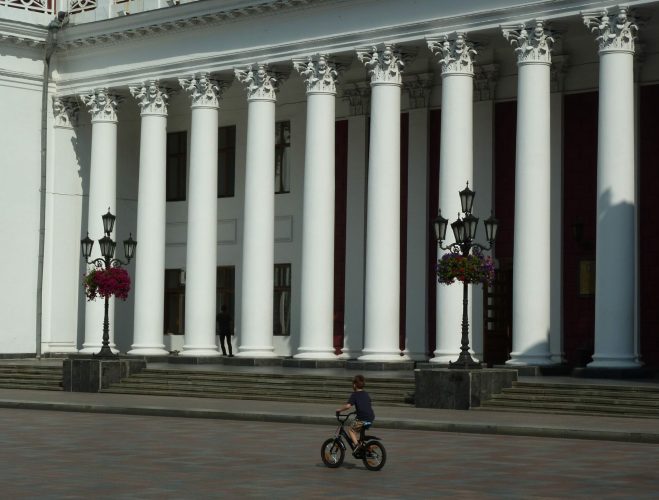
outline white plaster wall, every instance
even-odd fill
[[[8,56],[6,49],[0,52],[0,180],[0,233],[3,237],[0,253],[0,273],[2,285],[0,289],[0,353],[36,353],[37,294],[41,164],[40,155],[41,105],[40,66],[35,55],[22,51],[14,51]]]

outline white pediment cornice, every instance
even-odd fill
[[[164,8],[98,22],[69,26],[66,31],[60,34],[58,48],[63,49],[72,49],[120,42],[145,37],[169,33],[177,30],[194,29],[240,20],[249,17],[272,14],[285,9],[293,9],[328,2],[334,0],[264,0],[260,1],[248,0],[211,0],[191,2],[179,5],[174,8]]]
[[[0,43],[7,43],[32,48],[43,48],[48,30],[44,27],[31,24],[14,21],[0,19]]]

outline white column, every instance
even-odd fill
[[[185,341],[181,356],[220,356],[216,340],[216,277],[217,255],[217,187],[218,137],[218,118],[219,102],[221,91],[218,82],[211,80],[207,74],[203,73],[188,80],[183,79],[179,80],[180,84],[191,96],[190,167],[188,197],[185,315]]]
[[[81,285],[80,279],[70,279],[80,275],[82,261],[80,254],[81,225],[83,192],[78,171],[80,167],[73,146],[76,136],[75,126],[79,112],[79,104],[74,96],[61,97],[53,96],[53,124],[52,140],[49,144],[49,151],[46,196],[46,217],[44,238],[43,305],[41,321],[42,329],[42,351],[60,353],[78,352],[77,343],[78,301]]]
[[[464,33],[458,33],[450,39],[446,37],[428,39],[428,46],[432,52],[438,55],[442,71],[442,94],[439,185],[439,205],[443,216],[452,222],[461,210],[459,191],[465,188],[467,182],[476,192],[478,187],[473,185],[473,57],[476,53],[467,42]],[[460,353],[461,339],[463,288],[460,284],[449,286],[439,284],[435,278],[435,284],[437,288],[436,309],[436,348],[429,362],[446,364],[457,359]],[[469,287],[469,301],[471,305],[471,287]],[[440,250],[439,257],[444,253]]]
[[[335,101],[337,73],[333,64],[327,61],[327,55],[320,54],[305,61],[294,61],[294,67],[304,76],[307,89],[307,112],[305,158],[303,216],[301,290],[301,337],[296,358],[317,359],[334,359],[333,336],[334,244],[335,204]]]
[[[618,9],[610,18],[606,11],[584,15],[585,24],[598,34],[600,60],[598,134],[596,269],[595,315],[595,351],[589,368],[634,368],[640,365],[635,347],[635,248],[636,242],[635,219],[635,140],[633,62],[635,26],[625,9]]]
[[[248,97],[248,115],[243,242],[241,316],[240,347],[237,356],[248,357],[274,357],[273,334],[274,241],[274,196],[275,100],[275,79],[269,73],[266,64],[249,66],[246,70],[235,70],[236,78],[246,86]]]
[[[90,260],[101,257],[98,240],[104,236],[102,217],[109,209],[115,216],[117,211],[116,200],[117,109],[118,102],[116,97],[108,94],[107,89],[97,89],[88,95],[80,96],[92,116],[92,129],[88,216],[87,226],[89,235],[95,242]],[[102,346],[104,311],[104,301],[99,299],[95,301],[87,301],[85,311],[85,338],[80,353],[94,353],[99,351]],[[114,296],[109,299],[109,345],[112,350],[116,352],[114,341]]]
[[[435,286],[432,280],[428,278],[428,243],[429,233],[427,184],[428,168],[428,100],[432,86],[432,74],[426,74],[404,79],[404,89],[409,95],[408,164],[407,201],[407,224],[406,289],[405,348],[404,353],[409,359],[427,361],[427,322],[428,318],[427,303],[427,286]]]
[[[371,77],[371,113],[368,182],[365,297],[365,331],[364,346],[360,360],[367,361],[397,361],[402,359],[399,343],[400,289],[400,127],[401,73],[403,65],[400,55],[391,44],[385,44],[381,49],[377,48],[357,51],[358,57],[366,66]]]
[[[549,344],[550,334],[551,290],[551,190],[550,85],[551,45],[554,41],[546,32],[542,22],[537,22],[532,25],[512,28],[503,28],[504,37],[514,45],[518,60],[518,88],[515,185],[514,271],[513,276],[513,350],[507,365],[544,365],[552,363]]]
[[[130,87],[131,94],[136,98],[141,109],[141,123],[137,231],[136,237],[140,244],[140,250],[136,252],[135,285],[134,336],[132,348],[127,354],[138,355],[168,355],[163,342],[164,324],[163,312],[164,306],[165,239],[166,227],[166,156],[167,96],[159,86],[157,81],[150,81],[138,87]]]

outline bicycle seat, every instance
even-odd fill
[[[373,422],[369,421],[363,421],[363,427],[365,430],[370,428],[372,426]]]

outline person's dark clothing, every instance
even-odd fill
[[[220,312],[216,318],[216,323],[217,333],[220,337],[220,345],[223,355],[227,355],[227,347],[230,356],[233,356],[232,352],[231,335],[231,317],[228,313],[224,312]],[[225,341],[227,346],[225,349]]]
[[[371,404],[371,399],[369,395],[366,391],[354,391],[349,398],[348,403],[354,406],[356,410],[356,419],[362,421],[374,421],[375,417]]]

